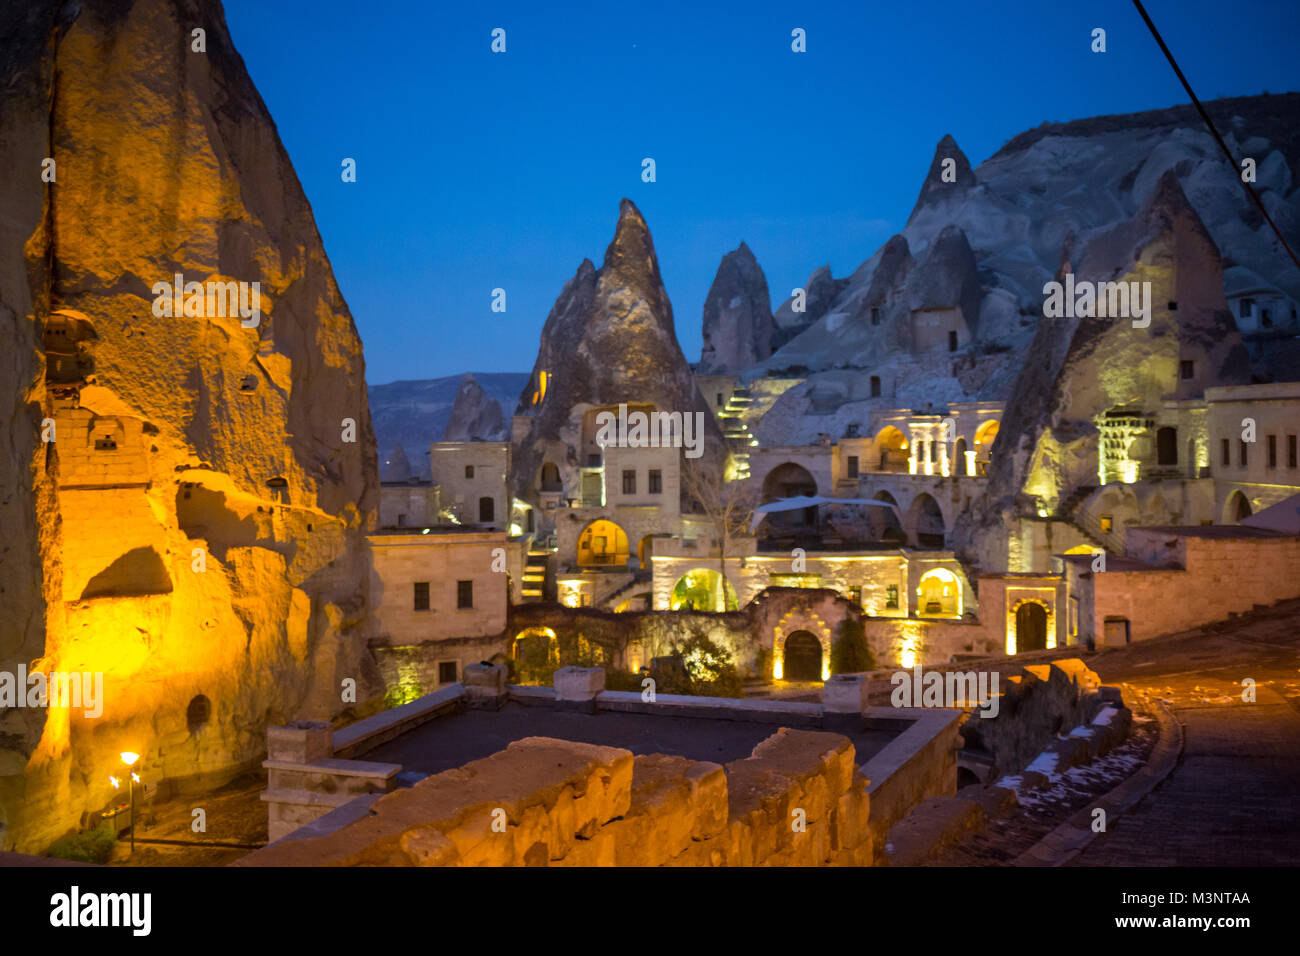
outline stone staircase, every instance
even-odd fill
[[[719,415],[719,423],[728,444],[736,470],[735,477],[741,481],[750,477],[749,450],[756,442],[745,421],[743,415],[753,403],[748,387],[740,386],[733,391],[726,405]]]
[[[534,544],[530,544],[524,567],[521,594],[522,603],[533,603],[545,600],[545,590],[548,564],[553,551],[548,548],[539,548]]]

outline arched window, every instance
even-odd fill
[[[541,491],[546,492],[557,492],[562,491],[562,484],[559,470],[557,465],[551,462],[545,462],[542,467],[540,481]]]

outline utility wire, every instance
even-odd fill
[[[1133,0],[1134,4],[1174,71],[1209,130],[1234,169],[1234,173],[1256,205],[1296,268],[1300,271],[1300,260],[1293,251],[1267,211],[1262,201],[1251,185],[1239,176],[1242,168],[1217,130],[1210,116],[1193,91],[1189,83],[1144,7],[1141,0]]]

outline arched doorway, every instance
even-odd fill
[[[959,476],[968,476],[972,473],[968,465],[966,452],[968,447],[965,437],[960,437],[955,441],[954,452],[954,459],[952,465],[952,474]]]
[[[606,519],[598,519],[586,527],[578,538],[578,566],[609,566],[626,565],[629,555],[628,539],[625,532],[615,523]]]
[[[737,609],[739,605],[736,594],[731,584],[716,569],[696,568],[686,573],[676,582],[670,597],[670,610],[698,610],[715,612]]]
[[[653,555],[653,543],[655,535],[651,534],[645,536],[639,541],[637,549],[637,557],[643,569],[648,569],[650,560]]]
[[[868,507],[866,512],[873,539],[901,545],[906,543],[906,534],[899,520],[898,502],[888,491],[879,491],[872,498],[888,504],[893,508]]]
[[[936,500],[928,494],[923,493],[915,499],[910,509],[911,523],[917,547],[929,549],[941,549],[945,547],[946,530],[943,514]]]
[[[804,496],[812,497],[817,495],[817,484],[811,473],[798,464],[787,462],[773,469],[765,477],[762,488],[763,500],[765,504],[781,499]],[[767,516],[766,521],[769,531],[774,534],[784,531],[797,531],[810,530],[816,526],[817,507],[809,507],[791,511],[773,512]]]
[[[797,630],[787,636],[784,647],[784,660],[783,675],[785,680],[794,681],[819,681],[822,675],[822,645],[815,635],[805,630]]]
[[[540,490],[544,492],[558,492],[562,491],[562,484],[558,467],[557,465],[551,462],[545,462],[542,467],[540,477]]]
[[[1016,653],[1046,649],[1047,637],[1047,617],[1046,610],[1041,604],[1031,601],[1026,601],[1016,610]]]
[[[953,572],[945,568],[935,568],[922,576],[919,583],[918,612],[923,615],[960,616],[962,608],[960,583]]]
[[[907,472],[909,452],[907,439],[899,429],[893,426],[886,426],[875,436],[874,445],[879,455],[878,470],[884,472]]]
[[[991,419],[981,424],[977,429],[975,436],[976,475],[986,474],[988,465],[991,458],[991,450],[1000,428],[1000,422],[995,419]]]
[[[479,523],[489,523],[495,521],[495,503],[493,498],[489,496],[483,496],[479,498]]]
[[[1225,523],[1235,523],[1251,516],[1253,512],[1249,501],[1241,491],[1234,491],[1228,498],[1225,508]]]

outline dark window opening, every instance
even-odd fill
[[[438,676],[440,684],[455,683],[458,679],[458,663],[454,661],[449,662],[440,662],[438,665]]]
[[[879,325],[881,320],[880,309],[877,305],[871,308],[871,324],[874,326]]]
[[[464,471],[465,478],[470,479],[474,478],[474,465],[466,465]]]
[[[1231,462],[1230,447],[1230,440],[1225,438],[1221,440],[1221,464],[1224,466],[1229,466]]]
[[[1248,443],[1244,440],[1239,440],[1239,463],[1240,467],[1244,468],[1248,466]]]
[[[897,585],[888,585],[886,588],[886,609],[898,609],[899,605],[899,589]]]
[[[414,582],[414,594],[413,609],[416,611],[426,611],[430,610],[430,582]]]
[[[1176,429],[1172,427],[1163,427],[1157,430],[1157,456],[1158,464],[1164,466],[1178,465],[1177,437]]]
[[[879,376],[871,376],[870,381],[871,397],[881,397],[881,380]]]
[[[857,478],[859,475],[859,460],[858,456],[848,456],[847,463],[847,476],[850,478]]]
[[[648,475],[648,491],[652,494],[658,494],[662,493],[662,471],[657,469],[651,469]]]
[[[491,522],[495,520],[495,503],[493,498],[489,496],[484,496],[479,498],[479,522]]]
[[[115,439],[110,436],[103,436],[96,439],[94,446],[95,450],[117,450],[117,445]]]
[[[1250,317],[1253,309],[1253,298],[1244,297],[1240,300],[1239,307],[1239,318],[1245,318]]]
[[[1297,467],[1297,435],[1288,435],[1288,467],[1293,469]]]
[[[1277,468],[1277,444],[1275,435],[1267,435],[1268,461],[1268,468]]]
[[[723,393],[716,393],[716,405],[721,408],[724,404],[723,397]]]
[[[1171,300],[1167,304],[1168,311],[1172,312],[1177,311],[1177,305],[1176,301]]]
[[[257,387],[257,380],[256,376],[250,374],[244,376],[241,382],[240,390],[244,392],[249,392],[254,391]]]
[[[196,732],[209,722],[211,715],[211,703],[205,695],[198,695],[191,700],[188,706],[186,716],[188,729],[191,734]]]
[[[458,609],[473,609],[473,580],[461,580],[457,582],[457,605]]]
[[[956,330],[949,330],[948,335],[948,351],[956,351],[958,347],[958,334]]]
[[[1194,378],[1194,362],[1191,360],[1182,360],[1180,363],[1180,379],[1187,380]]]
[[[623,494],[636,494],[636,472],[633,470],[624,470],[622,473],[622,488]]]

